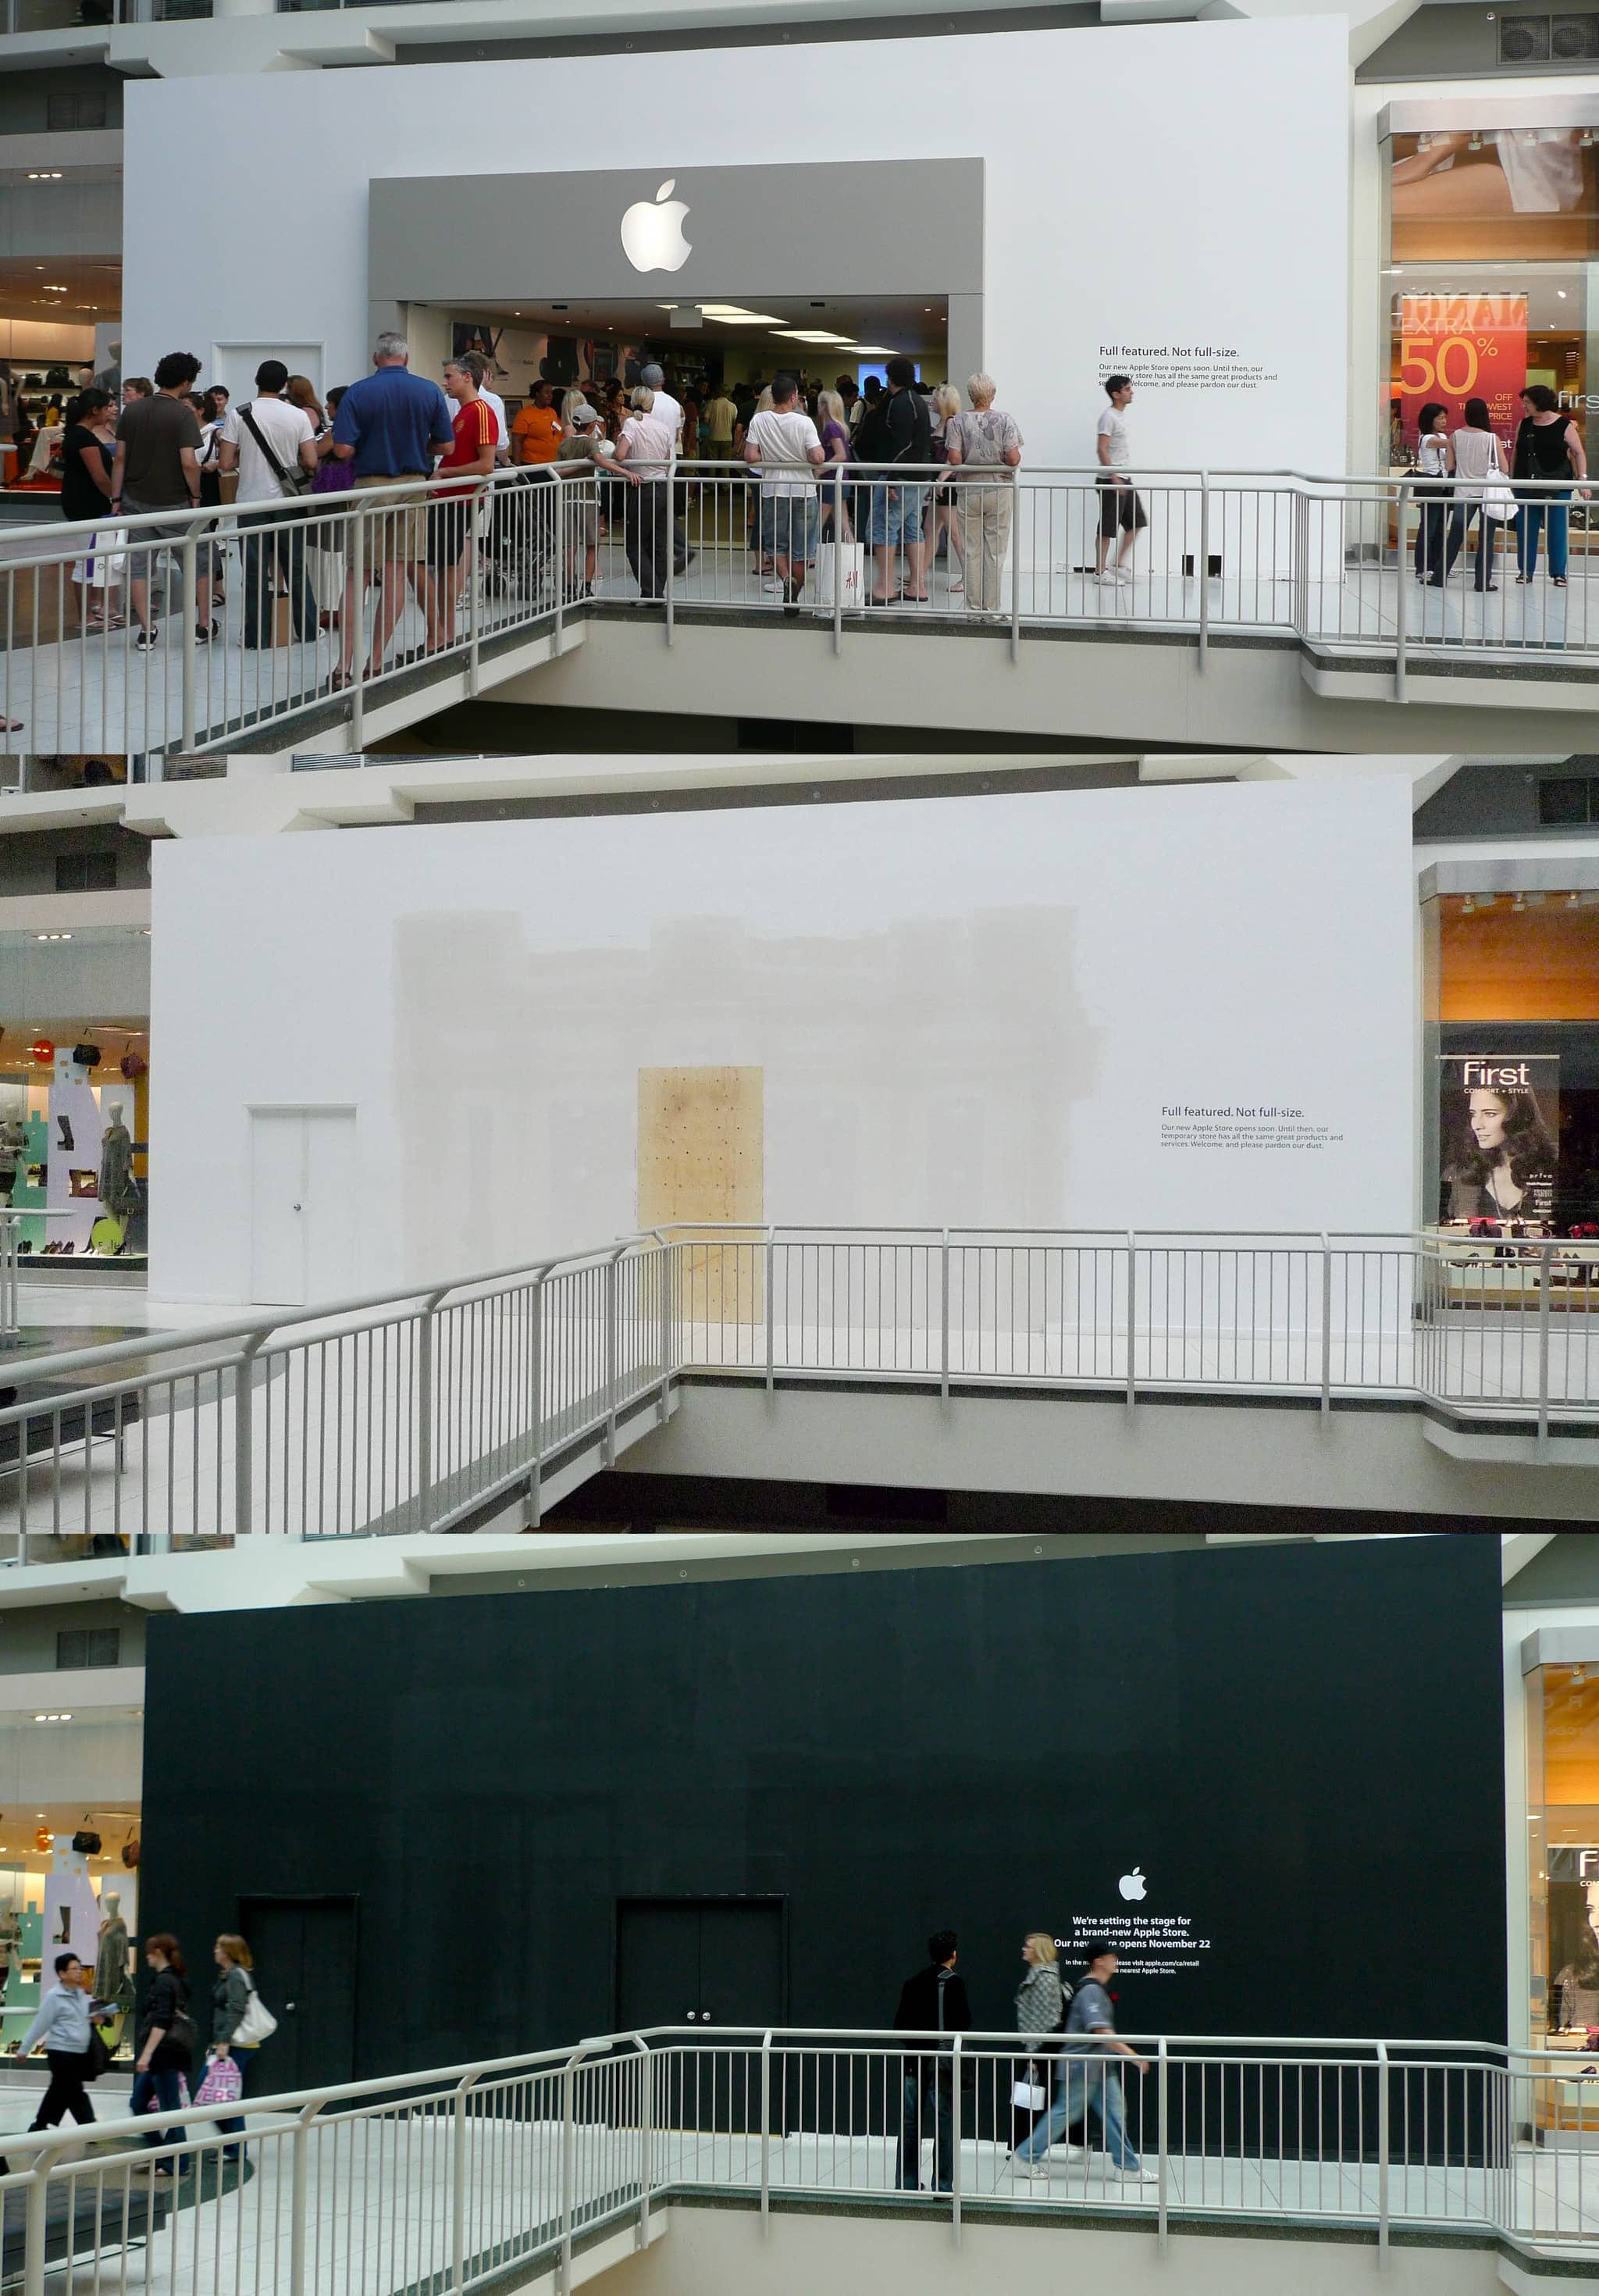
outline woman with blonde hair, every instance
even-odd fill
[[[827,534],[836,501],[840,505],[839,532],[835,539],[846,544],[853,539],[850,514],[850,491],[847,482],[835,478],[834,464],[849,465],[850,459],[849,437],[842,396],[837,390],[822,389],[817,394],[816,419],[824,455],[821,495],[821,533]]]
[[[1019,467],[1023,439],[1013,418],[994,407],[997,387],[992,377],[981,373],[968,378],[967,390],[971,411],[953,416],[945,426],[946,461],[960,472],[957,497],[966,611],[996,619],[1002,611],[1002,577],[1012,530],[1015,471]]]
[[[938,529],[942,527],[947,550],[957,570],[957,578],[948,585],[952,595],[963,594],[964,578],[959,537],[955,514],[955,493],[953,484],[939,483],[932,491],[933,525],[925,538],[930,545],[928,562],[930,569],[937,554]],[[959,389],[946,380],[931,393],[930,401],[933,442],[933,459],[940,463],[947,460],[947,438],[948,422],[962,412]]]
[[[1056,2033],[1062,2024],[1066,1997],[1059,1972],[1057,1948],[1052,1934],[1035,1931],[1025,1937],[1021,1955],[1025,1972],[1015,1997],[1016,2028],[1020,2034],[1043,2036]],[[1016,2152],[1047,2110],[1051,2049],[1040,2049],[1033,2057],[1016,2061],[1013,2068],[1012,2152]]]

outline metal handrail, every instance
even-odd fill
[[[303,2289],[308,2243],[315,2237],[320,2285],[345,2276],[379,2296],[421,2284],[458,2296],[520,2262],[550,2259],[561,2296],[570,2291],[576,2238],[629,2217],[644,2246],[655,2202],[713,2189],[759,2208],[763,2236],[783,2236],[774,2194],[803,2194],[816,2205],[940,2210],[958,2243],[964,2215],[988,2208],[1097,2214],[1165,2242],[1188,2226],[1342,2223],[1386,2246],[1396,2226],[1483,2234],[1570,2251],[1599,2236],[1599,2189],[1580,2156],[1538,2144],[1599,2071],[1498,2043],[1128,2033],[1156,2079],[1138,2130],[1145,2172],[1128,2186],[1080,2152],[1063,2187],[1012,2152],[1013,2077],[1053,2037],[1004,2030],[960,2033],[756,2025],[641,2027],[551,2049],[168,2112],[99,2123],[94,2151],[79,2159],[79,2131],[64,2127],[8,2137],[1,2188],[26,2194],[23,2288],[42,2287],[53,2226],[70,2226],[73,2264],[99,2273],[134,2240],[147,2245],[152,2280],[188,2238],[235,2260],[224,2282],[231,2296],[277,2296],[279,2241],[288,2235],[291,2296]],[[1120,2061],[1090,2046],[1051,2061],[1103,2125],[1111,2086],[1121,2095]],[[143,2173],[165,2162],[184,2177],[193,2218],[158,2209]],[[894,2197],[931,2139],[943,2187],[930,2198]],[[408,2221],[410,2232],[373,2252],[368,2226]],[[223,2148],[242,2141],[255,2176],[229,2176]],[[244,2112],[242,2139],[220,2126]]]

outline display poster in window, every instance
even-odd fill
[[[1444,1055],[1439,1060],[1440,1220],[1463,1225],[1480,1220],[1542,1226],[1553,1221],[1558,1175],[1560,1061],[1557,1056],[1490,1050]]]
[[[1517,397],[1527,382],[1527,298],[1513,294],[1404,295],[1399,301],[1399,390],[1404,440],[1408,450],[1416,447],[1422,410],[1432,402],[1445,405],[1450,430],[1463,426],[1466,401],[1480,397],[1487,404],[1491,426],[1508,447],[1512,444],[1521,413]]]
[[[1395,135],[1391,142],[1390,188],[1393,258],[1397,261],[1477,261],[1513,258],[1583,259],[1590,252],[1589,230],[1599,193],[1599,154],[1590,129],[1565,127],[1469,129]]]

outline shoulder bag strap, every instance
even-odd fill
[[[250,407],[247,406],[241,409],[242,418],[281,487],[298,490],[283,466],[257,424]]]

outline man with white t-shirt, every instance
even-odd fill
[[[249,648],[270,647],[274,642],[274,599],[280,573],[289,595],[295,640],[315,639],[317,627],[316,607],[305,567],[305,527],[294,520],[292,476],[298,470],[314,474],[317,466],[315,424],[308,412],[285,402],[288,370],[282,360],[267,359],[257,368],[255,399],[233,405],[217,430],[219,469],[239,476],[236,500],[243,567],[244,645]],[[271,521],[272,529],[257,537],[250,529]]]
[[[686,441],[684,437],[685,413],[681,403],[666,389],[664,372],[658,363],[649,363],[640,370],[641,384],[654,392],[653,419],[673,431],[677,456],[695,453],[697,442]],[[673,536],[674,571],[680,576],[698,554],[688,547],[681,514],[685,507],[685,486],[680,480],[674,506]]]
[[[813,551],[817,486],[811,471],[824,462],[824,451],[814,422],[800,405],[798,387],[792,376],[779,374],[771,385],[772,408],[756,414],[750,423],[743,450],[745,460],[761,470],[760,545],[763,554],[770,554],[789,611],[795,611]]]
[[[1099,528],[1095,566],[1102,583],[1132,583],[1131,562],[1139,534],[1149,523],[1142,502],[1129,480],[1130,454],[1125,411],[1134,397],[1131,379],[1123,373],[1106,378],[1104,387],[1111,405],[1101,414],[1097,426]],[[1120,546],[1113,559],[1110,554],[1120,528]]]

